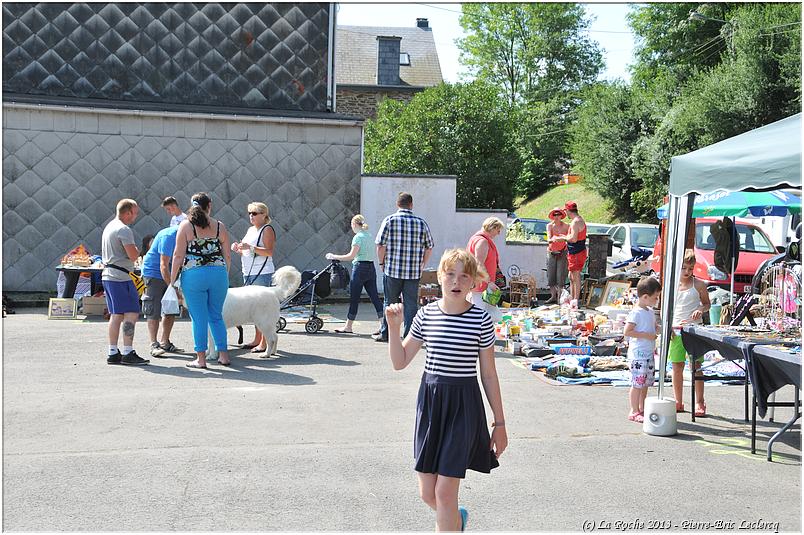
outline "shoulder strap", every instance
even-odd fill
[[[195,225],[191,222],[192,230],[193,228],[193,233],[196,239],[198,238]]]
[[[219,220],[217,222],[216,239],[220,238],[219,237],[220,230],[220,226],[221,224]]]
[[[113,268],[124,272],[128,274],[132,273],[127,269],[120,266],[114,265],[116,264],[107,263],[106,266],[107,267]]]

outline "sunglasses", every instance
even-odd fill
[[[261,212],[249,212],[247,213],[251,216],[261,215],[263,213]]]

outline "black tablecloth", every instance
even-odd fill
[[[64,273],[65,277],[65,288],[62,297],[69,298],[74,297],[79,277],[81,273],[90,273],[90,289],[91,295],[95,295],[102,288],[96,281],[95,274],[101,274],[104,268],[100,267],[81,267],[63,266],[59,265],[55,269]]]
[[[730,333],[721,329],[696,325],[684,325],[681,334],[684,347],[689,354],[696,358],[703,357],[707,352],[715,350],[719,352],[723,358],[730,360],[744,359],[748,361],[750,357],[750,350],[757,343],[734,336]]]
[[[801,389],[801,353],[795,354],[769,346],[757,345],[752,348],[752,352],[749,363],[759,415],[764,418],[768,407],[768,397],[774,392],[783,386],[792,384]]]

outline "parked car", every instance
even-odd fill
[[[528,241],[541,242],[547,242],[547,226],[550,221],[545,219],[525,218],[515,218],[509,226],[509,231],[515,224],[520,223],[525,236],[524,238]]]
[[[596,223],[592,223],[586,222],[587,230],[587,234],[608,234],[613,225],[604,224]]]
[[[762,263],[778,254],[777,249],[764,231],[759,227],[746,220],[737,219],[735,227],[740,241],[740,250],[738,263],[735,269],[734,292],[743,293],[750,290],[753,277]],[[721,218],[697,218],[695,226],[695,243],[696,265],[693,273],[695,277],[703,281],[708,285],[714,285],[729,290],[732,278],[727,274],[724,280],[716,280],[709,272],[709,267],[714,265],[714,258],[715,240],[710,231],[710,226]],[[653,270],[658,271],[658,261],[653,264]]]
[[[632,247],[643,247],[653,249],[656,241],[659,235],[659,227],[656,225],[633,223],[621,223],[612,227],[609,231],[609,235],[612,241],[612,251],[611,255],[607,257],[607,271],[609,275],[622,270],[612,268],[613,264],[626,261],[634,257],[632,251]]]

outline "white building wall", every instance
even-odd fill
[[[482,222],[488,217],[495,216],[506,222],[508,213],[503,210],[456,210],[456,176],[410,175],[363,175],[361,182],[361,213],[366,217],[370,233],[376,234],[380,224],[386,216],[396,211],[396,199],[399,192],[406,191],[413,196],[413,212],[428,222],[435,244],[427,269],[436,269],[441,256],[446,249],[466,246],[471,235],[480,229]],[[528,273],[534,276],[540,288],[547,288],[546,272],[547,246],[543,244],[505,243],[501,235],[495,240],[501,259],[501,268],[508,277]],[[378,272],[378,288],[382,288],[382,274]]]

